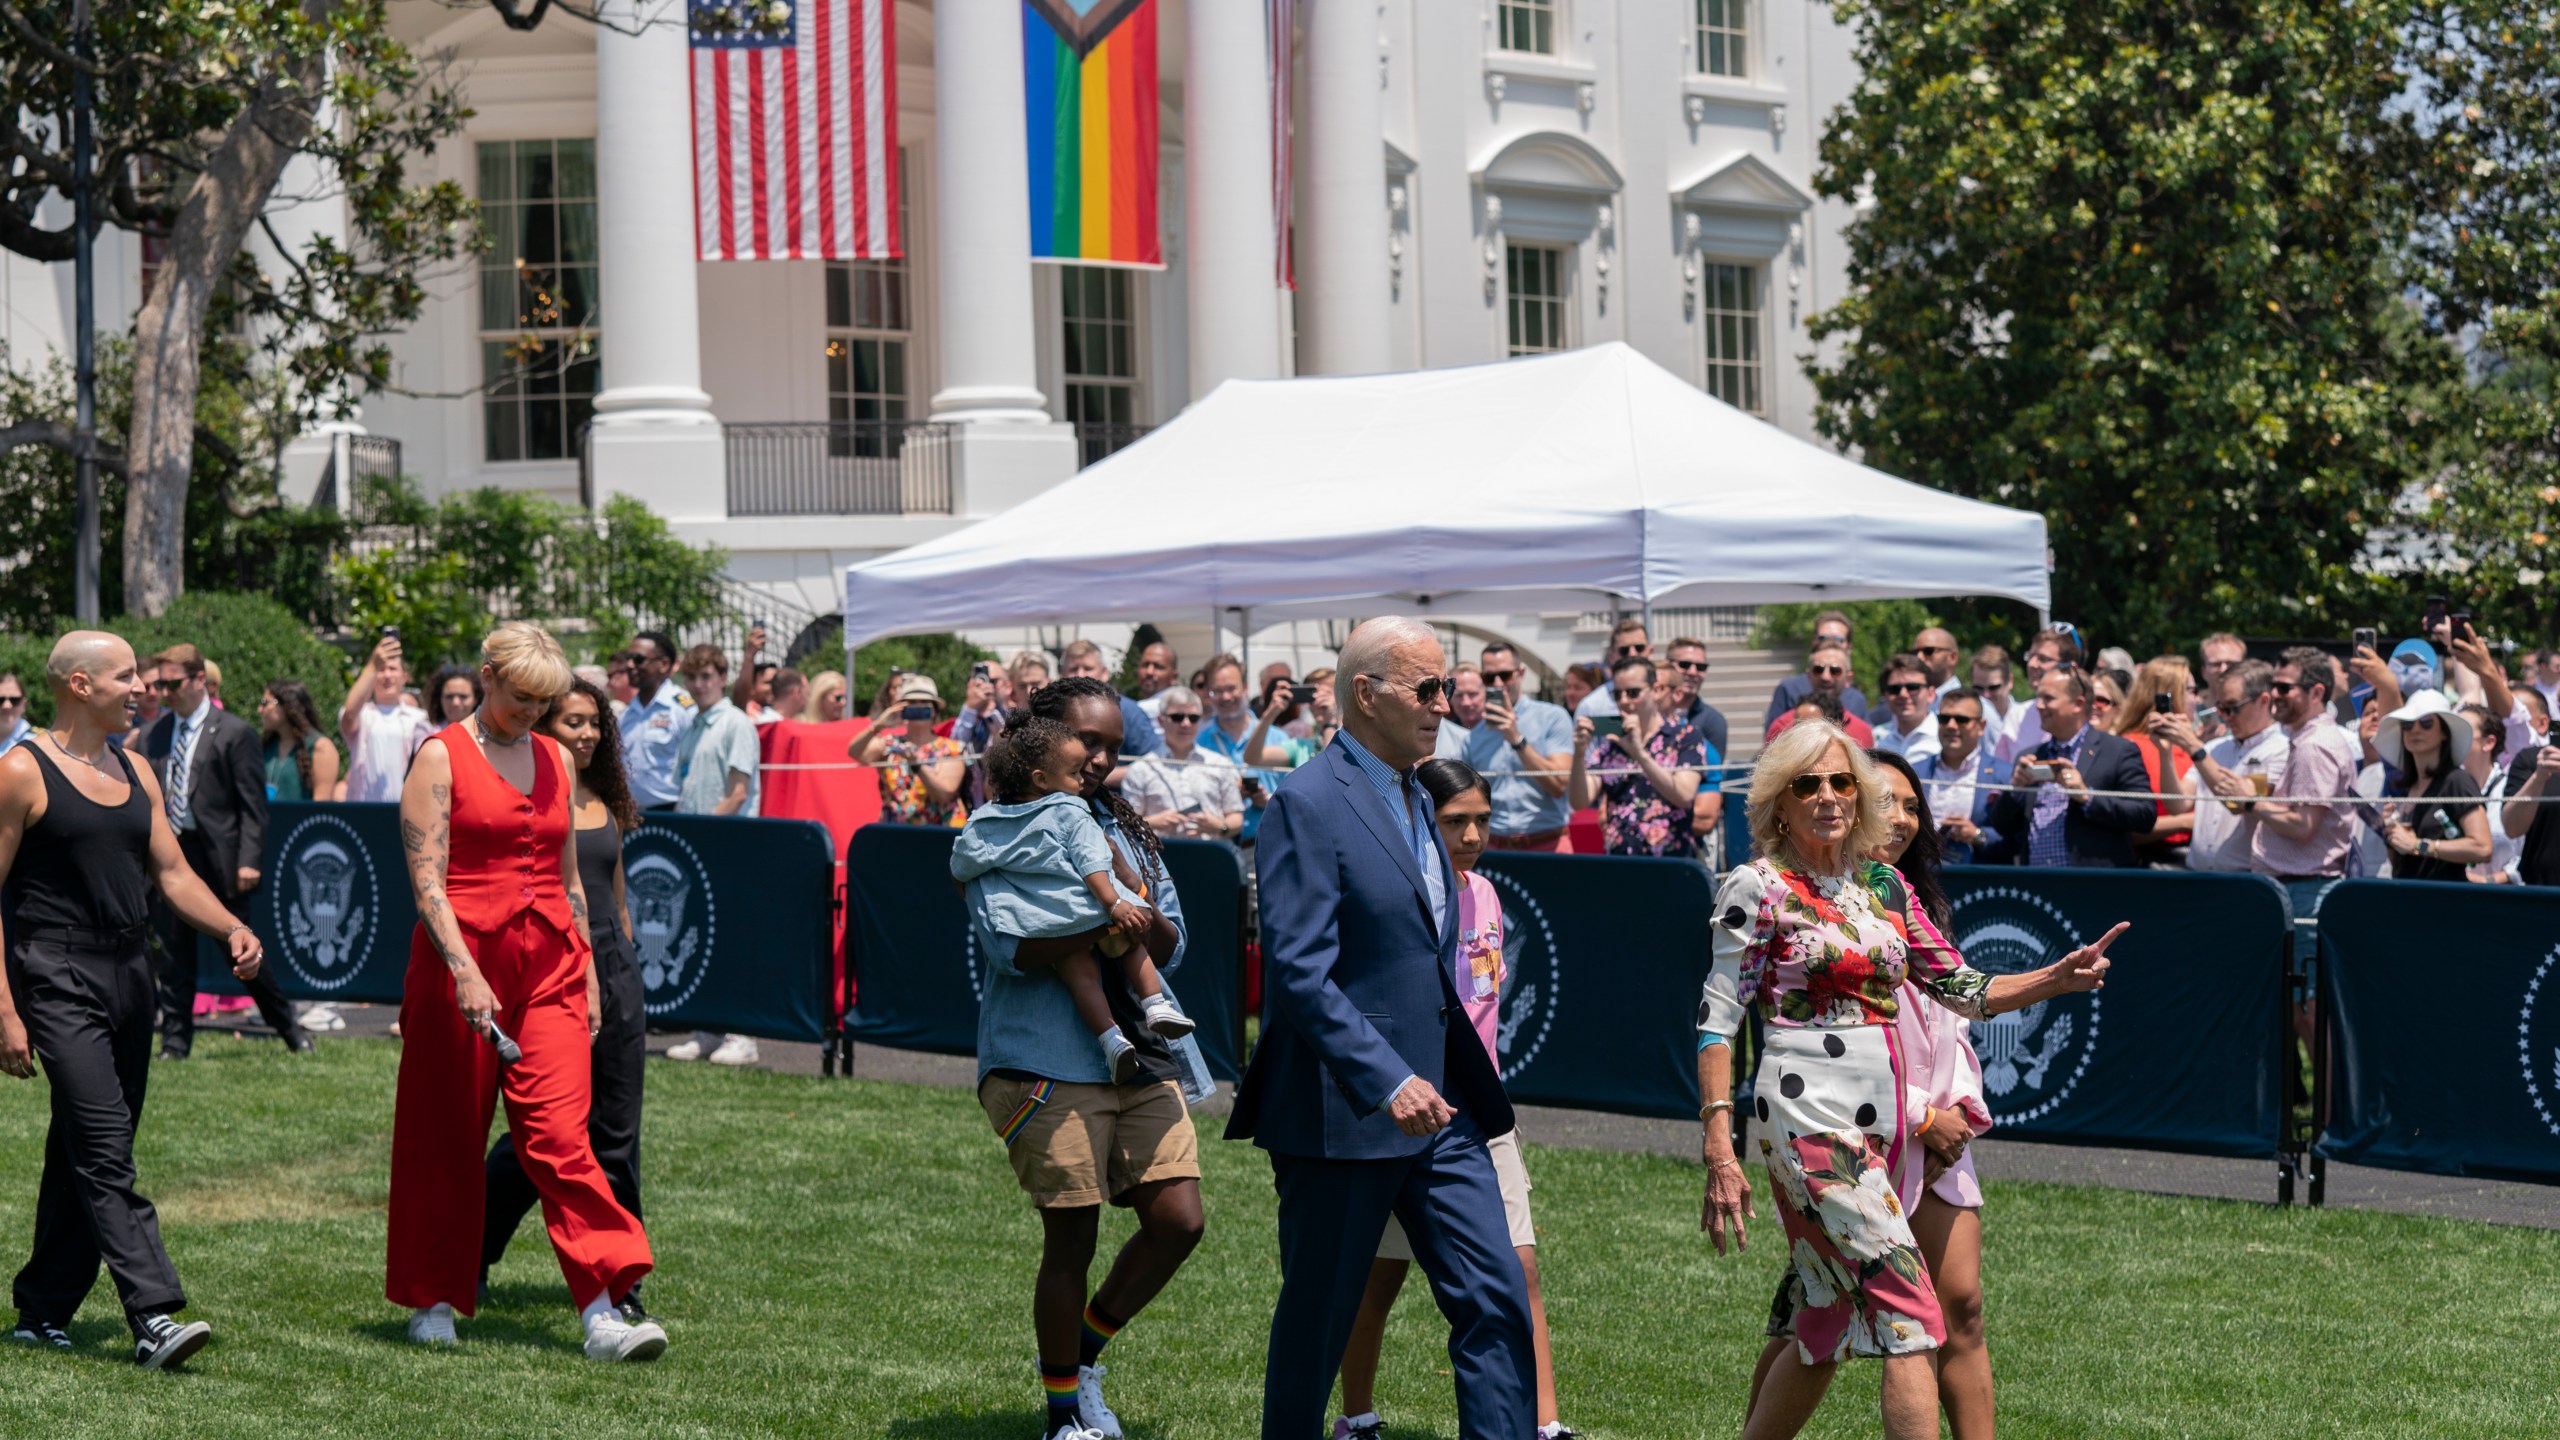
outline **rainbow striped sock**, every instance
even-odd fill
[[[1112,1316],[1089,1303],[1083,1314],[1079,1361],[1082,1366],[1093,1366],[1104,1348],[1127,1323]]]
[[[1043,1434],[1053,1432],[1063,1425],[1082,1423],[1078,1406],[1079,1375],[1077,1366],[1053,1367],[1044,1362],[1039,1366],[1047,1407],[1047,1420]]]

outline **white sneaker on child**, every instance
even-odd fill
[[[731,1066],[751,1065],[760,1062],[760,1046],[754,1037],[738,1034],[729,1034],[724,1037],[719,1045],[707,1057],[710,1063]]]
[[[1140,1056],[1134,1044],[1115,1026],[1100,1038],[1114,1084],[1129,1084],[1140,1076]]]
[[[1171,1040],[1193,1033],[1197,1027],[1196,1022],[1181,1011],[1168,994],[1160,993],[1144,998],[1142,1009],[1149,1029],[1159,1036]]]

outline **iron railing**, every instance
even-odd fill
[[[367,433],[337,436],[312,499],[313,508],[336,509],[354,500],[365,480],[396,480],[401,474],[402,443],[395,438]],[[342,479],[339,472],[341,455],[346,459],[347,475]]]
[[[879,421],[731,422],[723,426],[726,455],[728,511],[731,516],[950,514],[953,506],[953,425],[946,422],[887,420]]]
[[[1137,442],[1156,427],[1141,424],[1094,421],[1075,421],[1074,426],[1079,452],[1079,465],[1089,466],[1117,451]]]

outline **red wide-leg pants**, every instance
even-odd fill
[[[583,980],[584,950],[528,909],[495,933],[468,932],[480,971],[496,996],[498,1025],[522,1047],[522,1061],[502,1069],[493,1046],[464,1023],[451,976],[422,926],[414,933],[401,1016],[403,1047],[397,1086],[390,1184],[386,1296],[409,1310],[446,1302],[464,1317],[474,1314],[483,1238],[484,1158],[493,1106],[501,1097],[521,1167],[539,1194],[543,1218],[573,1301],[581,1309],[602,1295],[621,1298],[653,1268],[642,1224],[614,1199],[588,1138],[591,1050]]]

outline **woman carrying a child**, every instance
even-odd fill
[[[1015,803],[989,807],[1005,823],[955,847],[955,875],[964,868],[982,998],[978,1029],[979,1097],[1022,1187],[1041,1216],[1044,1241],[1034,1296],[1034,1327],[1047,1411],[1041,1434],[1051,1440],[1090,1440],[1122,1434],[1101,1393],[1100,1350],[1167,1282],[1199,1243],[1203,1226],[1196,1137],[1167,1040],[1191,1028],[1160,981],[1179,964],[1185,942],[1180,905],[1151,830],[1103,783],[1120,760],[1123,731],[1117,695],[1102,681],[1067,677],[1043,687],[1031,699],[1029,716],[1063,726],[1008,725],[1006,740],[1027,732],[1040,741],[1002,761]],[[1132,1209],[1139,1226],[1087,1299],[1101,1206],[1106,1201]],[[1085,870],[1083,816],[1069,821],[1064,793],[1074,794],[1106,843],[1107,875]],[[1045,934],[1055,917],[1080,910],[1086,920],[1072,933]],[[1084,752],[1071,793],[1057,769],[1073,758],[1067,739]],[[1043,843],[1058,853],[1048,864],[1031,864]],[[1115,957],[1107,939],[1135,942]]]

